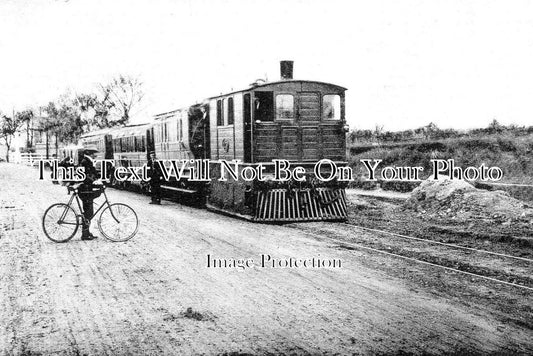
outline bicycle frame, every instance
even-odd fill
[[[105,188],[102,189],[105,198],[105,202],[101,204],[91,217],[90,220],[92,220],[100,211],[106,204],[109,208],[111,215],[115,220],[118,224],[120,222],[115,216],[112,209],[111,208],[111,204],[110,204],[105,191]],[[73,200],[76,199],[76,201],[78,208],[81,213],[82,218],[85,219],[84,214],[83,216],[84,211],[80,202],[79,193],[76,191],[74,191],[67,204],[68,207],[72,207]],[[67,208],[66,208],[61,217],[58,223],[69,224],[73,224],[71,223],[67,223],[63,221],[68,210]]]

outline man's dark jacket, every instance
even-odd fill
[[[83,168],[84,166],[84,171],[86,176],[85,180],[83,182],[83,186],[84,190],[91,190],[93,182],[97,180],[99,178],[99,174],[94,165],[90,159],[84,156],[80,164]]]

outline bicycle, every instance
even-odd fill
[[[51,205],[45,212],[42,219],[42,225],[45,235],[51,240],[58,243],[63,243],[72,239],[85,219],[80,201],[78,189],[81,184],[71,186],[67,186],[68,194],[72,193],[68,204],[58,203]],[[121,203],[110,203],[105,192],[106,187],[103,184],[99,189],[105,198],[105,202],[100,205],[91,218],[91,221],[102,210],[98,219],[98,227],[103,236],[109,240],[115,242],[124,242],[134,237],[138,230],[139,221],[135,212],[132,208],[125,204]],[[80,214],[77,214],[73,206],[74,199],[76,201]],[[98,193],[97,189],[94,193]]]

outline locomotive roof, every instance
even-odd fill
[[[308,83],[331,86],[344,91],[348,89],[338,85],[330,83],[322,82],[319,81],[305,80],[289,79],[287,80],[282,80],[271,82],[266,82],[262,84],[252,85],[247,88],[226,93],[210,97],[207,99],[212,99],[221,97],[237,93],[242,92],[253,90],[270,86],[273,86],[286,83]]]

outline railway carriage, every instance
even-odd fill
[[[155,116],[152,129],[149,134],[153,139],[153,145],[157,160],[166,161],[167,166],[171,163],[167,160],[178,160],[188,162],[195,160],[210,159],[209,140],[209,113],[207,104],[198,104],[189,107],[160,114]],[[206,193],[206,182],[189,181],[191,164],[187,164],[184,173],[183,178],[179,180],[172,179],[161,186],[163,190],[172,191],[195,195],[197,199],[204,199]]]
[[[141,167],[147,163],[148,156],[150,148],[150,142],[146,132],[151,128],[151,124],[139,124],[137,125],[129,125],[121,127],[103,129],[90,132],[81,136],[79,142],[79,146],[95,145],[98,149],[96,160],[97,160],[96,168],[100,173],[101,169],[101,163],[104,159],[113,161],[113,166],[107,169],[107,177],[112,185],[123,187],[127,187],[133,185],[147,190],[147,185],[142,182],[132,182],[126,181],[118,182],[113,179],[113,169],[117,167]]]
[[[89,132],[84,134],[80,137],[79,144],[83,146],[91,145],[95,145],[98,149],[96,160],[113,159],[112,142],[112,138],[111,134],[113,130],[112,128],[108,128]]]
[[[96,163],[95,167],[99,173],[101,170],[101,162],[105,159],[109,160],[113,159],[112,137],[111,134],[113,130],[112,128],[102,129],[93,131],[86,133],[81,136],[78,144],[81,146],[95,145],[99,151],[96,154]],[[83,150],[80,150],[79,153],[83,155]],[[81,163],[81,156],[79,160]]]
[[[151,128],[151,124],[139,124],[137,125],[130,125],[115,129],[110,132],[112,144],[112,158],[114,161],[114,168],[123,167],[142,167],[147,165],[149,153],[151,149],[150,135],[146,132]],[[123,187],[127,187],[132,185],[140,188],[144,190],[148,190],[148,182],[124,180],[120,182],[116,182],[113,177],[111,184]]]

